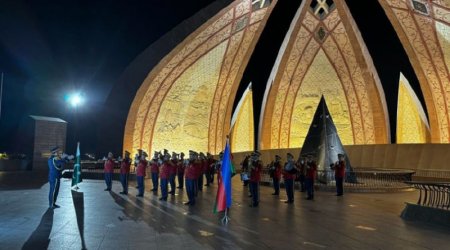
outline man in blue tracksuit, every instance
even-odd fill
[[[60,179],[62,175],[63,166],[66,161],[67,158],[63,159],[61,159],[61,153],[58,147],[56,147],[51,150],[51,155],[48,161],[49,173],[48,178],[50,186],[49,195],[48,200],[49,198],[49,207],[52,208],[59,208],[60,206],[56,204],[56,202],[59,190],[60,183]]]

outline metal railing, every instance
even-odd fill
[[[408,170],[387,170],[389,169],[377,170],[373,169],[369,170],[363,170],[359,169],[347,174],[344,184],[344,188],[348,188],[356,190],[360,189],[360,191],[375,189],[402,189],[412,187],[405,182],[412,181],[412,177],[415,172]],[[315,186],[324,189],[335,187],[334,171],[318,170],[316,177]],[[264,169],[260,180],[268,184],[272,184],[272,179],[269,175],[268,170]]]
[[[419,194],[419,198],[417,202],[418,205],[423,206],[432,207],[446,210],[450,210],[450,182],[432,182],[412,181],[408,181],[407,184],[411,185],[420,191]]]

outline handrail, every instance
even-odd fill
[[[416,181],[408,181],[404,183],[411,185],[415,188],[419,190],[419,198],[417,202],[418,205],[423,206],[432,207],[441,209],[450,210],[450,182],[438,182]]]

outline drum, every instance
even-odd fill
[[[247,172],[243,172],[242,174],[241,172],[241,181],[247,181],[251,178],[249,178],[249,174]]]

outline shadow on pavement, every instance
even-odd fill
[[[84,233],[84,193],[71,190],[72,196],[73,201],[76,214],[77,222],[78,227],[81,240],[81,249],[87,249],[85,244]]]
[[[39,249],[47,249],[49,245],[50,241],[49,237],[52,229],[53,223],[53,217],[54,213],[53,209],[49,208],[43,215],[41,219],[40,223],[28,239],[24,244],[22,248],[23,249],[27,250],[28,249],[32,250]]]
[[[32,189],[38,189],[48,182],[48,171],[0,171],[0,190],[11,190]]]

